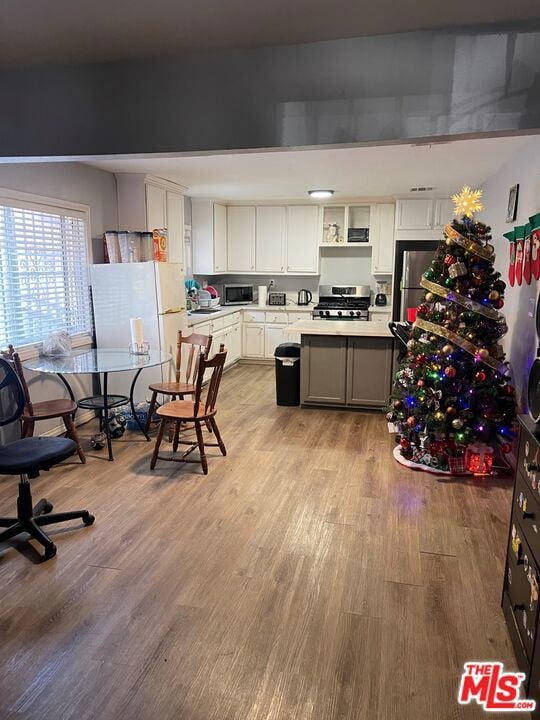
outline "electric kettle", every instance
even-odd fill
[[[302,306],[307,306],[312,300],[312,294],[309,290],[305,289],[301,289],[298,293],[297,305]]]

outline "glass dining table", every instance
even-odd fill
[[[136,411],[134,401],[134,393],[137,380],[141,372],[146,368],[166,364],[172,360],[171,354],[157,350],[151,350],[146,355],[132,354],[126,349],[93,349],[74,352],[65,356],[42,356],[24,361],[24,368],[36,372],[56,374],[65,386],[71,399],[77,403],[78,407],[98,411],[101,415],[101,424],[107,438],[108,460],[114,460],[109,422],[109,410],[129,403],[136,423],[148,442],[150,438]],[[76,400],[70,384],[66,376],[83,374],[103,376],[99,394]],[[129,396],[110,393],[108,389],[108,376],[110,372],[135,371],[130,387]]]

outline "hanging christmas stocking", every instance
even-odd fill
[[[504,233],[504,237],[509,240],[509,256],[508,275],[508,279],[510,286],[514,287],[515,281],[515,254],[516,246],[515,241],[514,232],[513,230],[507,233]]]
[[[531,237],[532,275],[536,280],[540,280],[540,213],[530,217],[531,229]]]
[[[523,278],[526,284],[530,284],[531,280],[532,273],[531,250],[531,227],[529,222],[525,226],[524,250],[523,253]]]
[[[517,285],[521,286],[523,278],[523,263],[524,241],[524,226],[517,226],[515,229],[516,244],[515,259],[515,278]]]

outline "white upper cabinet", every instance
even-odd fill
[[[165,226],[168,232],[168,261],[183,264],[184,260],[184,199],[183,195],[168,190],[166,193],[166,222]]]
[[[396,205],[395,240],[429,240],[440,239],[442,229],[452,218],[452,202],[446,198],[441,199],[421,198],[397,199]]]
[[[249,206],[227,206],[227,259],[228,271],[233,272],[247,272],[255,270],[255,207]]]
[[[432,228],[433,216],[433,205],[431,199],[398,200],[397,204],[396,225],[396,230],[426,230]]]
[[[119,226],[122,230],[149,231],[159,228],[166,228],[168,232],[168,258],[170,262],[183,263],[184,227],[184,196],[182,192],[186,189],[175,183],[152,176],[136,173],[116,173]]]
[[[319,253],[318,248],[319,226],[319,206],[291,205],[287,211],[286,271],[290,273],[307,274],[317,274]]]
[[[225,206],[212,201],[192,198],[192,243],[193,273],[198,274],[209,274],[227,271],[227,210]]]
[[[217,273],[227,270],[227,211],[226,206],[215,203],[213,207],[214,235],[214,269]]]
[[[391,203],[383,203],[371,206],[370,221],[370,242],[372,245],[372,275],[391,275],[393,271],[394,247],[394,238],[395,206]]]
[[[446,225],[451,223],[454,217],[454,202],[449,198],[445,199],[439,199],[435,200],[434,217],[434,227],[440,229],[444,228]]]
[[[146,184],[146,225],[145,229],[151,231],[155,229],[166,227],[166,215],[167,211],[166,204],[166,198],[167,194],[164,188],[151,184]]]
[[[285,268],[286,224],[286,208],[277,206],[262,206],[256,208],[256,235],[255,264],[257,272],[284,272]]]

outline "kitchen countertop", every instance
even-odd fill
[[[289,304],[285,306],[260,306],[255,303],[250,305],[234,305],[222,307],[218,312],[192,315],[188,310],[188,326],[191,326],[242,311],[256,311],[269,312],[278,311],[298,313],[311,313],[313,309],[313,305],[307,306],[300,306],[293,304]]]
[[[324,320],[307,319],[305,320],[300,320],[287,326],[284,330],[284,334],[295,335],[314,335],[374,337],[379,337],[392,338],[392,335],[386,323],[374,321],[358,321]]]

